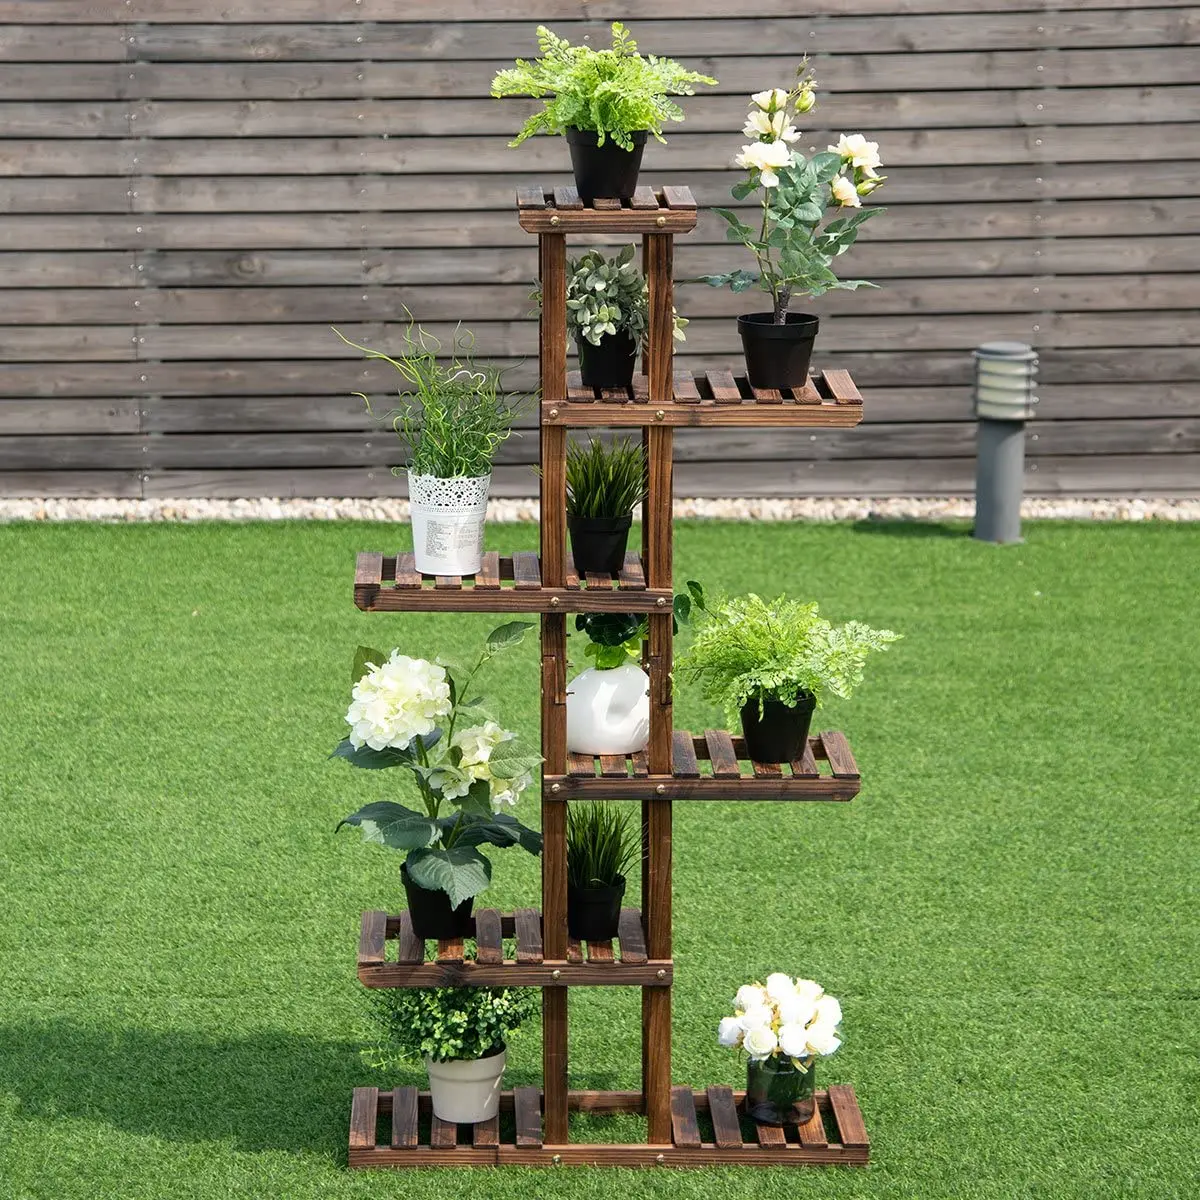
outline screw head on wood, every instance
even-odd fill
[[[559,412],[557,408],[553,408],[549,410],[549,415],[552,419],[559,417]]]
[[[561,789],[561,785],[557,783],[552,784],[550,789],[553,794],[557,794]]]
[[[665,1161],[665,1154],[659,1153],[656,1157],[655,1161],[657,1165],[664,1165]]]
[[[561,970],[556,968],[552,971],[551,978],[557,981],[561,976]]]
[[[662,215],[657,217],[655,222],[657,227],[665,227],[666,223],[666,217]]]
[[[562,1164],[562,1157],[559,1153],[552,1156],[552,1163],[557,1166]]]
[[[658,597],[656,600],[656,607],[662,608],[666,606],[666,597]]]
[[[657,794],[662,795],[666,793],[667,789],[665,784],[658,784],[655,789]]]
[[[551,226],[558,226],[560,223],[560,217],[556,215],[550,217],[550,222]]]
[[[656,978],[660,980],[665,980],[666,976],[666,972],[664,968],[660,968],[656,973]]]
[[[550,598],[550,605],[553,607],[558,607],[560,603],[560,598],[556,596]]]

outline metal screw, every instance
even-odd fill
[[[656,607],[662,608],[666,606],[666,597],[658,597],[656,600]]]
[[[560,598],[556,596],[550,597],[550,605],[553,607],[558,607],[560,603]]]
[[[551,976],[553,980],[558,980],[561,976],[561,970],[556,968],[552,972]]]
[[[665,1154],[659,1153],[656,1157],[656,1164],[661,1165],[665,1164]]]
[[[553,408],[549,410],[549,415],[551,419],[559,417],[559,412],[557,408]]]
[[[656,978],[660,980],[665,980],[666,976],[666,972],[664,968],[660,968],[656,973]]]
[[[660,409],[656,411],[655,415],[656,419],[662,421],[665,417],[665,411]]]
[[[552,783],[550,786],[550,794],[556,796],[562,791],[562,783]]]
[[[665,227],[666,223],[666,216],[661,215],[656,218],[655,222],[656,226],[661,227]]]
[[[664,795],[667,789],[665,784],[660,784],[656,786],[656,793],[660,795]]]
[[[559,1153],[552,1156],[552,1163],[556,1166],[561,1165],[562,1161],[562,1157]]]
[[[558,226],[560,223],[560,218],[556,215],[550,217],[550,222],[551,226]]]

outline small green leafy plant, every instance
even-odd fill
[[[585,633],[589,640],[584,652],[599,670],[614,669],[631,660],[638,661],[648,630],[646,614],[591,612],[577,614],[575,630]],[[676,594],[673,599],[673,633],[677,633],[680,624],[689,624],[694,611],[705,609],[705,595],[702,585],[695,581],[687,581],[687,592]]]
[[[567,869],[569,886],[578,889],[606,888],[615,886],[640,859],[641,850],[631,811],[622,812],[617,805],[600,802],[573,804],[567,808]]]
[[[408,1062],[427,1058],[435,1061],[472,1060],[486,1057],[503,1049],[514,1032],[539,1009],[535,989],[464,987],[439,989],[367,989],[369,1025],[363,1030],[365,1045],[361,1053],[366,1064],[391,1071]]]
[[[716,85],[715,79],[687,70],[674,61],[650,55],[643,58],[628,30],[619,22],[612,23],[612,48],[598,51],[588,46],[573,46],[543,25],[536,28],[540,57],[532,62],[518,59],[515,66],[498,72],[491,85],[493,97],[528,96],[546,99],[543,109],[529,118],[510,145],[515,147],[536,133],[562,134],[568,128],[596,132],[599,146],[609,139],[627,151],[633,148],[631,133],[646,130],[661,142],[664,122],[684,120],[681,108],[667,97],[674,95],[692,95],[696,84]]]
[[[731,728],[736,726],[742,706],[753,700],[773,699],[793,708],[802,693],[812,693],[820,703],[826,693],[848,698],[863,678],[865,661],[871,653],[884,650],[902,636],[889,630],[876,630],[857,620],[838,627],[819,615],[817,603],[803,603],[781,597],[769,603],[754,594],[709,602],[698,621],[692,645],[676,661],[676,672],[684,679],[699,683],[705,699],[722,704]]]
[[[406,381],[399,391],[400,406],[377,418],[393,428],[408,452],[406,467],[415,474],[440,478],[481,477],[491,473],[493,460],[498,447],[513,434],[513,423],[532,398],[527,395],[508,395],[502,386],[502,372],[496,367],[476,364],[472,357],[473,336],[468,332],[456,335],[450,359],[441,359],[442,341],[410,319],[399,358],[353,343],[335,328],[335,332],[344,343],[369,357],[390,363]],[[374,417],[369,396],[355,392],[365,402],[368,412]],[[393,468],[396,475],[404,468]]]
[[[595,346],[600,346],[602,337],[626,331],[639,346],[645,339],[648,321],[648,284],[634,262],[634,245],[629,245],[610,258],[600,249],[590,250],[568,263],[569,272],[566,303],[568,330]],[[676,340],[685,341],[684,329],[689,322],[673,313],[673,335]]]
[[[609,444],[592,438],[586,446],[573,441],[568,444],[566,462],[567,516],[583,518],[619,518],[631,514],[635,506],[645,499],[648,483],[646,461],[642,446],[631,438],[623,438]]]

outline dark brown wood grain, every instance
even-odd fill
[[[349,1139],[351,1149],[373,1147],[376,1143],[376,1124],[378,1101],[378,1092],[376,1088],[359,1087],[354,1089],[351,1109]]]
[[[514,910],[514,921],[516,933],[518,963],[533,963],[542,961],[543,954],[541,915],[537,909],[529,908],[522,908]]]
[[[672,1136],[675,1145],[681,1147],[698,1147],[701,1143],[693,1094],[690,1088],[677,1086],[671,1089]]]
[[[475,915],[476,962],[482,965],[494,965],[503,962],[502,930],[500,914],[496,909],[479,909]]]
[[[713,777],[720,779],[729,779],[740,778],[740,769],[732,740],[729,734],[721,730],[708,730],[704,735],[708,751],[707,757],[711,760]]]
[[[369,911],[362,914],[358,954],[358,964],[372,964],[384,962],[385,957],[386,930],[387,914],[381,911]]]
[[[806,1148],[817,1149],[824,1149],[828,1143],[819,1103],[815,1103],[811,1117],[808,1121],[797,1126],[797,1133],[800,1144]]]
[[[513,1095],[515,1118],[515,1144],[519,1147],[537,1147],[542,1145],[541,1100],[539,1089],[535,1087],[520,1087],[514,1089]]]
[[[740,1125],[732,1089],[723,1085],[708,1088],[709,1112],[713,1127],[715,1144],[719,1149],[740,1148],[743,1144]]]
[[[869,1146],[869,1138],[862,1119],[862,1115],[853,1088],[848,1085],[829,1085],[828,1098],[839,1132],[841,1142],[844,1146],[857,1148]]]
[[[637,965],[646,963],[648,956],[644,932],[641,920],[641,915],[635,908],[621,908],[619,920],[619,941],[622,963],[627,966]]]
[[[700,774],[697,758],[690,733],[682,730],[674,730],[673,735],[673,773],[676,779],[694,779],[699,778]]]
[[[419,1142],[418,1111],[418,1090],[414,1087],[402,1087],[395,1089],[392,1099],[391,1124],[392,1124],[391,1143],[393,1148],[415,1149]]]
[[[401,915],[401,923],[398,938],[398,964],[421,964],[424,959],[424,942],[416,936],[413,929],[409,912],[405,910]]]

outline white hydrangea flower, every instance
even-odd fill
[[[500,812],[504,806],[515,807],[522,792],[532,785],[532,776],[528,773],[524,773],[511,779],[502,781],[492,778],[492,789],[491,800],[493,811]]]
[[[515,737],[514,733],[504,730],[497,722],[488,720],[483,725],[473,726],[458,731],[453,735],[452,744],[462,750],[461,766],[466,770],[487,764],[496,746]]]
[[[861,207],[861,199],[853,182],[845,176],[839,175],[832,180],[830,185],[832,194],[840,207]]]
[[[815,1003],[815,1021],[835,1027],[842,1020],[842,1012],[839,1001],[834,997],[825,994]]]
[[[751,100],[759,109],[769,112],[783,107],[787,100],[788,93],[785,89],[777,87],[753,94]]]
[[[739,1019],[735,1017],[726,1017],[721,1019],[718,1029],[718,1040],[720,1045],[727,1047],[735,1048],[740,1046],[743,1038],[743,1032]]]
[[[745,1032],[743,1043],[743,1048],[752,1060],[761,1060],[767,1058],[775,1051],[778,1045],[778,1040],[775,1034],[769,1026],[757,1026]]]
[[[839,154],[846,162],[855,167],[875,169],[881,166],[878,143],[868,141],[863,134],[842,135],[837,144],[826,147],[828,151]]]
[[[768,997],[777,1004],[781,1001],[795,996],[795,986],[791,977],[784,973],[776,972],[768,976],[765,985],[765,990]]]
[[[805,1031],[806,1044],[809,1051],[815,1055],[826,1056],[835,1052],[841,1044],[833,1024],[818,1020]]]
[[[777,1012],[781,1024],[797,1024],[803,1027],[812,1021],[816,1012],[815,1003],[811,999],[793,994],[776,1002]]]
[[[734,161],[737,166],[747,169],[755,169],[761,172],[761,185],[767,188],[778,186],[777,170],[792,165],[792,152],[782,140],[774,142],[759,142],[746,145]]]
[[[425,660],[410,658],[394,650],[386,663],[368,665],[368,670],[354,686],[346,720],[351,727],[350,742],[356,749],[365,745],[376,751],[387,748],[406,749],[415,739],[432,733],[439,719],[448,715],[452,708],[449,685],[444,668]]]
[[[743,1012],[765,1005],[768,998],[765,989],[759,985],[753,984],[747,984],[739,988],[734,999],[734,1008]]]
[[[781,1026],[778,1036],[779,1047],[784,1054],[791,1058],[803,1058],[808,1056],[807,1039],[806,1031],[803,1025],[799,1023],[787,1023]]]

